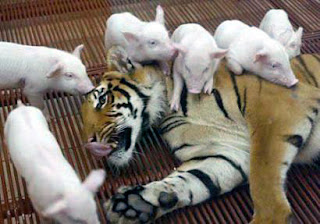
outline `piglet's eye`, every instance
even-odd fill
[[[73,78],[74,76],[74,74],[72,73],[65,73],[64,75],[68,78]]]
[[[149,40],[148,43],[150,46],[156,46],[157,45],[157,41],[155,40]]]
[[[298,45],[294,44],[291,44],[290,47],[292,48],[294,48]]]
[[[276,63],[272,63],[274,64],[271,64],[271,67],[274,69],[280,67],[280,64]]]

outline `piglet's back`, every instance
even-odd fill
[[[246,61],[249,56],[251,60],[253,56],[256,52],[257,50],[262,48],[272,40],[266,33],[259,29],[255,27],[251,27],[240,33],[239,37],[233,41],[230,45],[229,51],[229,55],[233,55],[237,56],[237,60],[244,61]]]
[[[32,178],[37,175],[41,176],[44,167],[51,171],[62,169],[72,176],[76,178],[76,176],[68,163],[65,159],[55,138],[49,130],[46,120],[41,111],[34,107],[21,105],[9,114],[5,127],[5,136],[11,157],[19,173],[24,177],[25,177],[27,182]]]

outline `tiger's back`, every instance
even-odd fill
[[[202,94],[200,95],[184,94],[181,101],[182,109],[179,113],[168,116],[161,125],[161,130],[173,148],[179,148],[181,145],[195,141],[197,143],[212,141],[224,144],[228,141],[231,147],[246,151],[250,151],[250,136],[254,133],[257,128],[261,129],[265,126],[278,123],[279,129],[284,129],[286,123],[294,123],[300,118],[316,117],[312,114],[317,111],[319,95],[318,83],[320,83],[320,64],[319,56],[315,55],[304,55],[292,61],[296,76],[301,82],[290,90],[266,81],[254,75],[247,75],[237,76],[230,72],[226,67],[225,61],[221,63],[220,67],[215,76],[215,84],[211,95]],[[186,133],[195,132],[190,135],[175,129],[184,126],[184,121],[198,126],[200,128],[192,129],[186,128]]]

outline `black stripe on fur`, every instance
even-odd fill
[[[244,101],[243,106],[241,112],[243,117],[244,117],[246,112],[247,98],[247,88],[244,89],[243,103]]]
[[[241,104],[241,99],[238,87],[235,76],[237,75],[233,74],[230,70],[230,76],[233,86],[234,91],[237,98],[237,103],[239,111],[241,112],[242,104],[241,106],[242,102]]]
[[[213,89],[212,92],[215,98],[216,102],[219,107],[221,111],[227,119],[232,120],[229,116],[225,108],[224,107],[222,98],[220,93],[217,89]]]
[[[210,194],[210,198],[212,198],[220,194],[221,190],[221,188],[217,183],[217,185],[213,183],[213,182],[209,175],[198,169],[194,169],[186,171],[191,174],[197,178],[199,179],[199,181],[203,183],[208,190]]]
[[[177,121],[175,121],[160,129],[160,133],[163,134],[164,134],[170,131],[175,128],[188,123],[187,121],[181,120],[183,121],[179,120]]]
[[[290,136],[286,136],[286,141],[294,146],[299,149],[302,147],[303,143],[303,137],[300,135],[288,135]]]
[[[320,64],[320,59],[319,55],[313,54],[313,56]]]
[[[114,91],[118,91],[119,92],[124,96],[126,97],[129,102],[131,97],[130,95],[127,91],[117,86],[116,85],[113,89]]]
[[[205,160],[210,158],[221,159],[227,162],[235,169],[239,172],[243,179],[243,181],[247,181],[247,176],[240,165],[239,165],[232,160],[223,155],[212,155],[208,156],[201,156],[192,158],[187,161],[196,160]]]
[[[306,72],[307,76],[308,74],[309,76],[312,80],[313,81],[315,86],[318,87],[318,85],[317,81],[314,76],[312,72],[309,69],[306,64],[304,60],[301,56],[301,55],[297,56],[296,58],[299,62]]]
[[[172,114],[172,115],[165,117],[161,122],[160,126],[162,126],[166,124],[164,123],[171,121],[172,119],[183,120],[184,116],[176,114]]]
[[[188,109],[187,108],[187,100],[188,92],[185,82],[184,84],[181,95],[180,101],[181,109],[183,113],[184,116],[187,116]]]
[[[173,153],[174,153],[184,148],[185,147],[189,147],[194,145],[188,144],[183,144],[177,147],[172,148],[171,151]]]

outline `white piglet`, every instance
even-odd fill
[[[92,171],[86,179],[81,183],[80,179],[64,157],[56,140],[50,131],[45,118],[39,109],[31,106],[25,106],[19,100],[18,108],[13,110],[9,115],[5,125],[4,134],[11,158],[18,172],[26,180],[28,193],[35,209],[40,215],[43,222],[53,220],[65,224],[74,224],[81,223],[96,224],[100,223],[98,219],[96,205],[94,198],[94,194],[102,184],[105,178],[105,172],[101,170]]]
[[[248,25],[238,20],[227,20],[223,22],[222,22],[217,28],[214,34],[214,38],[219,48],[221,48],[228,49],[231,43],[236,39],[237,39],[241,32],[242,32],[250,28]]]
[[[23,92],[27,97],[31,105],[35,106],[43,110],[44,106],[43,95],[47,92],[51,90],[69,92],[67,93],[75,94],[79,93],[84,94],[91,91],[94,87],[86,73],[86,69],[82,62],[81,63],[80,55],[83,45],[77,47],[72,54],[61,50],[46,47],[22,45],[13,43],[4,42],[0,42],[0,89],[7,88],[23,87]]]
[[[240,75],[244,69],[274,83],[288,87],[295,85],[298,81],[292,71],[288,55],[282,45],[277,41],[271,38],[263,31],[255,27],[250,27],[239,35],[230,45],[229,51],[226,57],[227,58],[228,66],[235,74]]]
[[[272,9],[267,12],[262,21],[259,28],[267,33],[271,37],[277,40],[285,47],[288,54],[289,54],[290,59],[300,54],[301,43],[302,43],[303,28],[299,27],[297,31],[294,30],[289,20],[288,15],[284,10],[280,9]]]
[[[171,103],[171,110],[178,110],[180,105],[180,99],[184,83],[185,83],[189,93],[197,94],[203,92],[210,94],[213,87],[213,76],[221,60],[226,54],[228,50],[218,48],[212,35],[200,25],[191,23],[179,26],[174,32],[171,38],[177,44],[179,53],[174,62],[173,69],[174,88]]]
[[[165,27],[164,12],[160,5],[156,8],[156,16],[155,21],[147,22],[142,21],[130,13],[128,12],[120,13],[111,15],[106,22],[105,41],[106,50],[108,50],[114,45],[119,45],[124,48],[128,55],[127,56],[130,61],[136,66],[143,62],[158,61],[164,73],[169,74],[169,69],[166,62],[174,56],[176,52],[176,48],[172,43],[169,37],[168,31]]]

